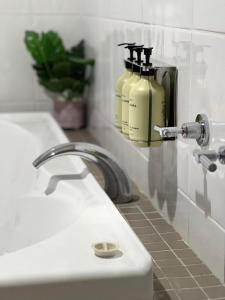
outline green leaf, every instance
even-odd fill
[[[61,60],[66,54],[63,43],[61,39],[58,35],[58,34],[52,31],[50,31],[46,33],[39,34],[33,31],[26,31],[25,36],[25,43],[28,50],[31,54],[33,58],[37,63],[38,64],[45,64],[45,65],[50,62],[53,62],[57,60]]]
[[[41,78],[45,79],[49,78],[49,75],[44,65],[40,65],[36,64],[32,66],[36,73],[39,78]]]
[[[82,65],[87,65],[94,66],[95,62],[95,60],[93,59],[88,59],[82,58],[71,56],[70,55],[69,59],[71,62]]]
[[[83,58],[85,57],[85,41],[83,40],[81,40],[76,46],[72,47],[69,53],[73,56]]]
[[[48,62],[52,62],[59,61],[64,58],[65,58],[66,54],[62,39],[59,36],[56,32],[50,31],[46,33],[42,33],[42,37],[41,42],[45,56]]]
[[[52,69],[52,72],[53,76],[58,77],[56,78],[70,77],[72,74],[71,67],[71,63],[69,62],[61,62],[54,64],[54,65]]]
[[[43,64],[46,60],[41,44],[41,40],[39,34],[35,32],[31,31],[26,31],[25,36],[25,43],[28,50],[31,54],[34,60],[39,64]]]

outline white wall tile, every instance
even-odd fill
[[[111,15],[111,2],[113,2],[113,0],[96,0],[95,1],[96,4],[97,2],[98,1],[98,16],[101,17],[109,17],[110,19]]]
[[[0,3],[0,15],[4,15],[24,14],[28,14],[30,11],[30,1],[28,0],[21,0],[17,1],[13,0],[1,0]]]
[[[169,1],[161,0],[143,0],[143,21],[152,24],[164,25],[182,28],[192,28],[192,4],[193,0],[185,1],[187,0],[167,0]]]
[[[66,14],[80,14],[83,10],[83,1],[79,0],[63,0],[65,1],[57,0],[30,0],[31,2],[31,10],[33,14],[61,14],[61,15]],[[90,0],[90,4],[93,3]]]
[[[193,3],[193,27],[198,29],[202,29],[206,30],[213,31],[225,32],[225,4],[224,0],[194,0]]]
[[[193,150],[198,147],[193,146],[189,146],[190,150],[189,157],[189,170],[190,170],[188,182],[189,182],[188,194],[189,194],[191,199],[196,203],[196,205],[202,209],[206,215],[210,216],[219,224],[225,228],[225,217],[224,219],[225,203],[224,199],[225,191],[225,187],[224,183],[225,179],[224,166],[218,163],[217,164],[218,168],[217,168],[216,172],[206,172],[201,165],[196,162],[192,154]],[[217,150],[219,146],[216,145],[211,148]]]
[[[112,18],[119,19],[127,20],[132,21],[142,21],[142,2],[138,0],[122,0],[124,1],[118,0],[115,0],[111,1],[110,11],[110,15]]]
[[[177,194],[177,200],[174,214],[174,218],[171,222],[176,229],[181,235],[185,242],[188,243],[189,241],[189,225],[190,217],[189,219],[190,211],[190,204],[189,200],[186,195],[182,190],[178,189]]]
[[[10,102],[17,103],[17,108],[20,102],[21,103],[32,101],[33,96],[32,91],[33,84],[32,80],[32,76],[31,61],[29,55],[28,55],[23,41],[24,37],[24,33],[25,29],[30,27],[31,21],[29,16],[24,15],[15,17],[11,16],[6,17],[0,16],[0,37],[2,41],[0,48],[0,71],[2,75],[0,82],[0,102],[3,103]]]
[[[222,34],[194,32],[192,36],[192,63],[191,82],[190,113],[190,119],[194,120],[197,114],[201,112],[207,114],[211,121],[223,122],[225,119],[225,110],[220,108],[224,107],[225,95],[224,77],[225,61],[224,57],[225,49],[225,36]]]
[[[201,259],[207,264],[214,274],[215,274],[219,277],[221,281],[224,281],[224,240],[225,234],[224,230],[209,217],[204,214],[200,209],[194,205],[190,205],[190,210],[189,233],[189,243],[190,245]]]

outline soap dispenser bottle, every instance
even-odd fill
[[[134,50],[137,54],[137,59],[133,62],[133,66],[132,71],[133,71],[132,75],[124,84],[122,88],[122,132],[128,139],[129,137],[129,95],[131,90],[136,84],[140,79],[140,73],[142,60],[141,57],[143,49],[143,45],[135,46]]]
[[[129,113],[129,137],[137,146],[142,147],[148,147],[161,146],[162,140],[158,132],[154,131],[154,126],[165,127],[165,93],[163,87],[156,82],[155,77],[155,70],[150,62],[150,57],[152,53],[152,48],[144,48],[145,61],[141,69],[141,78],[139,82],[132,88],[130,92]]]
[[[122,44],[118,44],[118,46],[131,46],[130,55],[127,60],[124,61],[125,66],[125,70],[121,76],[117,79],[115,87],[115,126],[121,130],[122,126],[121,119],[122,121],[122,104],[121,100],[122,96],[122,88],[124,84],[132,75],[132,62],[134,59],[133,54],[133,50],[132,50],[135,45],[135,43],[120,43]]]

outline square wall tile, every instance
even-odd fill
[[[31,10],[33,14],[80,14],[82,11],[83,0],[63,0],[65,1],[57,0],[31,0]],[[94,3],[94,1],[90,1],[89,4]]]
[[[30,1],[28,0],[22,0],[18,1],[12,0],[3,0],[1,1],[0,2],[0,15],[5,15],[26,14],[30,13]]]
[[[66,47],[71,47],[73,46],[80,41],[83,37],[83,33],[80,29],[82,26],[82,20],[83,19],[78,16],[66,16],[66,22],[65,20],[65,16],[61,15],[34,15],[33,17],[32,15],[32,20],[31,29],[37,31],[45,31],[52,30],[58,32],[62,38]]]
[[[188,243],[189,235],[189,223],[190,205],[190,201],[186,195],[182,190],[178,189],[177,193],[177,197],[176,204],[173,209],[174,209],[174,216],[172,220],[171,219],[171,223],[182,237],[185,242]]]
[[[189,145],[185,142],[184,142],[182,138],[181,138],[177,140],[177,187],[182,190],[185,194],[188,194],[188,190],[189,170]]]
[[[182,28],[192,28],[192,4],[193,0],[188,1],[184,0],[166,0],[168,1],[160,0],[143,0],[143,21],[152,24],[163,25]]]
[[[210,31],[225,32],[225,2],[222,0],[194,0],[193,3],[193,27],[197,29],[201,29]]]
[[[80,13],[84,16],[99,16],[101,10],[104,6],[104,4],[102,2],[102,0],[75,0],[77,1],[71,0],[71,2],[75,2],[78,9],[80,9]],[[109,9],[109,4],[111,0],[105,0],[105,5],[106,7],[106,4]],[[76,6],[74,5],[73,5],[74,7]]]
[[[225,119],[225,111],[220,108],[224,106],[225,96],[224,76],[225,62],[225,36],[221,34],[198,32],[193,32],[192,39],[191,79],[191,90],[189,114],[190,120],[194,120],[198,113],[205,113],[211,121],[223,122]]]
[[[189,245],[203,261],[220,280],[224,283],[224,252],[225,254],[224,243],[225,233],[223,229],[214,221],[211,218],[204,214],[204,212],[195,205],[190,205],[189,224]]]
[[[189,111],[190,92],[191,72],[191,35],[190,31],[177,29],[165,28],[157,26],[152,26],[148,29],[146,25],[144,33],[145,40],[149,39],[148,40],[152,47],[154,47],[153,52],[153,58],[156,59],[158,64],[162,62],[172,66],[176,67],[178,72],[177,89],[177,111],[178,127],[183,123],[188,121]]]
[[[28,54],[23,41],[24,39],[24,33],[26,29],[31,27],[31,19],[28,15],[21,16],[14,16],[0,17],[0,34],[2,42],[0,48],[0,60],[1,58],[0,69],[2,75],[0,82],[0,103],[7,103],[11,102],[17,103],[17,108],[20,103],[28,103],[33,101],[33,80],[32,82],[33,71],[31,67],[31,60],[29,54]]]
[[[111,0],[110,3],[110,17],[117,19],[122,19],[122,20],[138,22],[142,21],[142,1],[136,0],[122,0],[124,1],[118,0]]]

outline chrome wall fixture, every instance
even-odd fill
[[[193,151],[193,154],[197,162],[197,163],[201,163],[203,167],[207,170],[211,172],[215,172],[217,169],[217,165],[214,163],[218,160],[221,164],[225,165],[225,146],[221,146],[218,150],[218,152],[214,150],[201,150],[197,149]]]
[[[188,139],[195,139],[198,145],[202,147],[202,149],[197,149],[193,151],[193,155],[195,158],[197,163],[201,164],[207,171],[211,172],[215,172],[217,169],[217,164],[214,162],[218,161],[225,166],[225,146],[221,146],[217,151],[204,149],[209,143],[210,133],[208,117],[204,114],[198,114],[194,122],[184,123],[182,124],[181,128],[175,127],[163,127],[163,128],[156,126],[154,128],[160,135],[163,139],[176,138],[180,134],[183,138]]]
[[[182,128],[174,127],[162,127],[155,126],[154,128],[160,135],[163,139],[164,140],[170,138],[176,138],[180,133],[184,139],[195,139],[199,146],[204,146],[208,145],[209,141],[209,124],[207,116],[203,114],[198,114],[195,120],[195,122],[183,123],[181,127]]]

